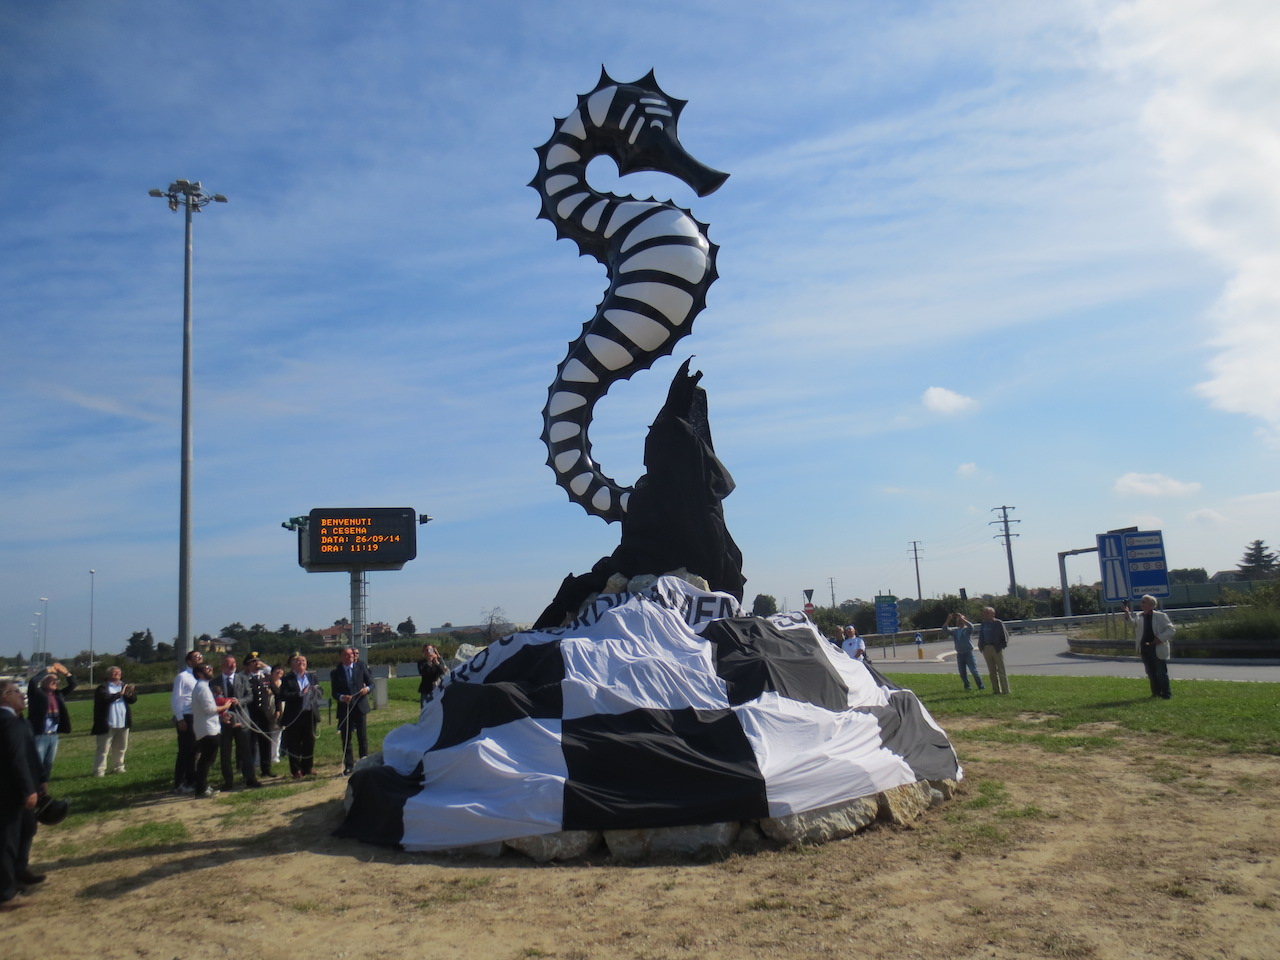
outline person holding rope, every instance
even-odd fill
[[[222,673],[215,677],[212,686],[221,690],[222,696],[232,699],[235,705],[223,715],[223,725],[220,738],[221,771],[224,791],[231,791],[234,787],[234,772],[239,769],[246,787],[256,789],[261,786],[256,776],[255,742],[251,730],[250,706],[253,700],[254,693],[248,674],[237,670],[237,659],[232,655],[225,655],[222,662]]]
[[[313,770],[316,732],[319,722],[322,690],[314,674],[307,671],[307,658],[299,653],[291,659],[291,672],[284,674],[280,682],[278,698],[283,707],[281,722],[283,730],[282,743],[288,757],[291,774],[294,779],[310,776]]]
[[[249,727],[261,778],[273,777],[272,764],[278,757],[279,728],[275,698],[275,689],[271,681],[271,675],[260,658],[252,652],[245,665],[251,693],[248,704]]]
[[[338,703],[338,716],[337,729],[343,745],[343,775],[350,775],[354,765],[351,739],[355,734],[360,759],[368,755],[366,716],[369,710],[369,695],[372,689],[373,681],[369,668],[359,661],[359,653],[356,648],[348,646],[341,653],[339,665],[331,671],[331,693]]]

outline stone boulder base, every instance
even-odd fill
[[[741,852],[759,847],[763,836],[774,842],[793,846],[821,844],[851,836],[878,821],[906,826],[919,818],[926,810],[954,797],[955,780],[920,781],[816,810],[748,823],[728,822],[708,825],[603,831],[567,831],[434,851],[434,856],[496,858],[509,849],[540,863],[574,860],[593,853],[603,842],[612,858],[628,862],[685,857],[695,859],[727,856],[734,848]],[[361,760],[360,764],[382,763],[380,754]]]
[[[540,863],[571,860],[584,856],[600,845],[603,836],[597,831],[568,830],[550,834],[524,837],[506,841],[506,846]]]

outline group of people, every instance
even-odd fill
[[[323,686],[300,652],[291,657],[289,669],[271,668],[253,653],[239,672],[235,656],[223,656],[220,674],[205,662],[201,651],[192,651],[174,682],[170,705],[177,734],[174,793],[209,798],[220,792],[208,783],[214,757],[221,755],[222,790],[234,790],[237,769],[246,788],[260,788],[262,779],[274,776],[271,766],[285,756],[294,780],[313,775],[316,736],[325,699]],[[354,646],[342,649],[339,664],[329,674],[331,696],[337,707],[337,730],[342,746],[344,775],[350,775],[357,760],[368,755],[367,716],[374,684],[372,674]],[[448,671],[434,646],[424,645],[419,696],[427,695]]]
[[[234,789],[237,770],[247,789],[261,788],[263,779],[273,777],[272,765],[280,761],[282,752],[287,756],[291,775],[297,780],[312,773],[323,690],[302,654],[292,656],[289,670],[270,666],[252,652],[240,671],[235,655],[223,656],[219,672],[206,662],[201,651],[187,653],[184,669],[175,677],[171,697],[172,720],[178,737],[174,771],[174,793],[205,798],[215,796],[219,791],[208,782],[215,758],[219,758],[222,790]]]
[[[218,670],[206,662],[202,651],[191,651],[173,684],[170,706],[177,736],[174,793],[209,798],[220,792],[208,783],[215,758],[220,758],[223,789],[233,789],[237,770],[246,788],[260,788],[284,753],[293,779],[312,776],[317,730],[325,694],[305,655],[295,653],[288,668],[272,668],[253,652],[241,668],[235,655],[223,656]],[[50,801],[48,786],[61,735],[72,732],[65,696],[77,687],[73,675],[62,663],[56,661],[32,677],[25,693],[19,681],[0,681],[0,911],[14,910],[26,903],[15,898],[46,880],[29,869],[29,855],[37,827],[37,809]],[[133,683],[124,683],[121,667],[111,666],[94,693],[92,734],[97,738],[93,776],[124,773],[136,693]],[[374,682],[355,647],[346,647],[329,677],[331,694],[336,704],[344,774],[350,774],[357,759],[368,755],[367,715]],[[425,702],[449,670],[435,646],[427,643],[418,662],[420,699]]]
[[[985,689],[974,659],[973,633],[978,632],[978,647],[986,663],[994,694],[1009,694],[1009,688],[1003,653],[1008,644],[1008,633],[1003,622],[996,618],[994,608],[989,606],[983,608],[981,623],[975,625],[959,612],[950,614],[943,627],[953,640],[957,656],[957,667],[965,689],[971,690],[970,674],[979,690]],[[1144,595],[1140,602],[1141,612],[1133,612],[1127,599],[1122,603],[1122,612],[1135,628],[1135,650],[1142,660],[1153,698],[1171,699],[1167,662],[1171,654],[1171,641],[1176,628],[1167,614],[1157,609],[1157,601],[1152,595]]]
[[[974,655],[973,634],[978,633],[978,650],[985,660],[993,694],[1010,694],[1003,652],[1007,648],[1009,640],[1008,633],[1003,621],[996,618],[994,607],[988,606],[983,608],[981,622],[975,625],[958,611],[948,615],[943,628],[953,641],[957,657],[957,668],[966,691],[971,690],[970,674],[979,691],[986,689],[977,667]]]

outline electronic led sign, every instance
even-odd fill
[[[416,558],[416,533],[418,518],[413,508],[318,508],[310,511],[305,530],[299,531],[299,564],[309,571],[366,569],[373,570],[399,570],[408,561]]]

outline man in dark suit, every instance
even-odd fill
[[[233,655],[223,657],[221,672],[211,683],[212,690],[221,690],[221,696],[236,701],[223,715],[222,735],[220,739],[220,757],[224,791],[230,791],[234,786],[233,750],[246,787],[255,789],[261,786],[256,777],[255,739],[250,735],[249,705],[253,702],[254,694],[249,677],[243,672],[237,670],[237,660]]]
[[[22,906],[13,899],[22,889],[42,882],[46,878],[30,871],[28,862],[32,840],[36,831],[35,810],[40,797],[47,789],[31,729],[20,715],[26,703],[20,684],[13,681],[0,681],[0,910],[7,911]]]
[[[311,775],[314,761],[315,737],[320,715],[320,703],[323,693],[314,674],[307,671],[307,657],[296,653],[291,662],[291,671],[284,674],[280,682],[278,699],[282,706],[282,746],[287,753],[292,776],[296,779]]]
[[[370,709],[369,697],[373,684],[371,673],[365,665],[359,661],[359,652],[353,647],[346,647],[341,654],[340,665],[331,671],[331,695],[338,701],[338,732],[343,744],[344,765],[343,774],[349,776],[353,767],[352,737],[356,738],[360,758],[367,756],[368,748],[366,725],[366,715]]]

